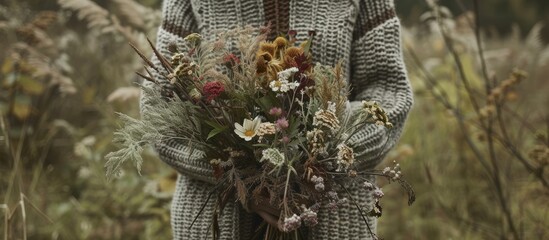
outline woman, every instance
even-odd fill
[[[309,31],[315,31],[315,40],[312,47],[313,61],[328,65],[334,65],[341,59],[346,70],[345,75],[352,87],[352,99],[355,103],[364,100],[374,100],[380,103],[387,111],[394,128],[390,130],[374,125],[366,127],[349,141],[354,149],[359,169],[367,169],[375,167],[398,140],[408,112],[412,104],[412,94],[402,59],[400,44],[400,24],[395,15],[393,0],[188,0],[165,0],[163,7],[163,21],[158,33],[157,47],[164,54],[169,56],[168,45],[172,42],[182,43],[183,39],[187,34],[196,32],[206,37],[212,37],[217,30],[225,30],[240,26],[252,25],[258,27],[270,24],[274,36],[292,30],[297,31],[297,39],[306,39]],[[210,226],[214,201],[210,201],[191,228],[191,224],[206,200],[214,182],[213,176],[208,162],[202,159],[203,155],[198,151],[190,151],[184,144],[172,140],[156,145],[161,159],[180,172],[171,210],[174,239],[204,239],[211,235]],[[312,239],[369,239],[373,237],[369,230],[376,231],[376,219],[368,218],[368,227],[364,222],[358,210],[350,204],[334,211],[324,210],[319,211],[319,224],[311,230],[308,237]],[[250,239],[255,230],[258,215],[246,212],[238,203],[230,202],[223,211],[219,222],[221,239]],[[356,186],[351,189],[352,198],[366,209],[371,208],[372,199],[369,193]],[[269,215],[268,207],[253,206],[250,208],[271,223],[274,215]],[[142,100],[142,111],[147,111],[150,106],[145,95]]]

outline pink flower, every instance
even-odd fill
[[[285,136],[281,138],[280,141],[281,142],[286,144],[290,142],[290,138],[286,136]]]
[[[282,113],[282,109],[277,107],[274,107],[270,109],[269,114],[273,116],[280,116]]]
[[[275,122],[277,128],[281,130],[285,129],[289,127],[289,124],[287,120],[285,119],[287,118],[281,118],[277,120],[276,123]]]
[[[213,100],[219,96],[220,94],[224,92],[224,84],[218,81],[213,81],[215,82],[210,82],[206,83],[203,87],[203,92],[206,97],[207,97],[207,101],[209,102]]]

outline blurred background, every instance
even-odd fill
[[[417,202],[407,207],[405,193],[395,184],[382,183],[385,193],[383,215],[379,221],[378,234],[385,239],[549,239],[549,176],[547,169],[549,161],[549,84],[546,79],[549,74],[549,0],[448,0],[442,1],[396,0],[398,14],[402,21],[403,52],[415,94],[415,105],[409,117],[405,132],[399,144],[380,167],[399,161],[407,179],[417,191]],[[113,131],[120,125],[116,111],[138,117],[139,80],[134,72],[141,70],[139,58],[126,42],[134,42],[141,50],[147,50],[146,37],[154,38],[160,19],[161,0],[0,0],[0,234],[0,239],[170,239],[169,205],[177,174],[157,160],[153,151],[146,151],[142,176],[129,164],[118,178],[110,182],[105,180],[104,155],[116,148],[111,142]]]

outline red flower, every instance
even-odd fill
[[[226,54],[223,59],[224,62],[227,63],[231,64],[232,65],[236,65],[240,64],[240,59],[235,55],[231,53],[232,54]]]
[[[289,30],[288,33],[287,33],[290,38],[295,37],[297,35],[297,31],[295,30]]]
[[[206,97],[207,97],[207,101],[209,102],[216,98],[222,93],[224,92],[224,84],[218,81],[213,81],[215,82],[210,82],[206,83],[203,87],[203,92]]]
[[[310,59],[308,56],[302,53],[301,53],[294,58],[296,65],[300,72],[303,72],[308,70],[311,68]]]

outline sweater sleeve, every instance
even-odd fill
[[[184,46],[183,42],[183,38],[189,34],[197,31],[197,22],[195,18],[190,0],[164,0],[162,11],[162,24],[158,30],[156,48],[165,56],[169,58],[172,57],[167,47],[171,43],[175,43],[180,47]],[[204,158],[204,152],[196,149],[192,150],[180,140],[172,139],[156,143],[155,148],[161,160],[182,174],[204,181],[211,183],[215,182],[211,166]],[[164,94],[166,89],[170,89],[171,85],[168,80],[158,73],[153,73],[155,78],[159,84],[155,84],[147,81],[143,82],[143,87],[148,88],[156,88],[155,91],[160,91]],[[147,113],[154,110],[154,105],[149,101],[150,97],[143,90],[140,105],[142,117],[147,117]],[[162,68],[158,59],[154,56],[151,61],[160,69]]]
[[[404,65],[400,43],[400,23],[396,15],[393,0],[361,0],[359,4],[358,13],[353,34],[350,77],[353,88],[351,94],[352,104],[354,111],[358,108],[362,100],[373,100],[379,103],[386,111],[390,121],[394,126],[391,130],[381,126],[369,125],[362,129],[349,140],[349,144],[354,148],[356,156],[358,169],[367,169],[372,168],[379,164],[392,147],[396,144],[400,136],[407,116],[413,102],[412,92]]]

